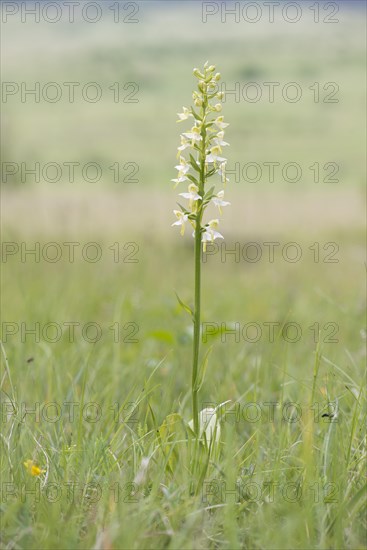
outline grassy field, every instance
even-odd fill
[[[315,25],[306,18],[297,24],[222,24],[217,20],[201,23],[201,3],[140,3],[139,25],[113,25],[107,18],[97,25],[35,25],[16,22],[3,26],[4,80],[18,82],[99,82],[105,92],[114,81],[139,83],[139,103],[88,102],[22,103],[15,95],[2,105],[5,137],[2,162],[98,162],[104,170],[102,180],[94,185],[77,175],[73,183],[64,174],[58,183],[22,181],[20,172],[2,184],[2,296],[1,543],[5,549],[309,549],[366,549],[366,472],[365,321],[363,201],[364,159],[363,19],[360,11],[341,8],[339,25]],[[175,114],[191,101],[192,67],[208,59],[217,64],[229,89],[235,82],[298,82],[305,94],[301,102],[225,102],[223,108],[228,123],[229,167],[254,161],[264,168],[258,183],[233,176],[225,194],[232,204],[223,213],[224,244],[210,248],[203,258],[203,355],[212,348],[199,408],[222,404],[220,444],[210,453],[196,448],[187,425],[192,415],[190,399],[192,328],[190,318],[177,302],[175,291],[191,306],[193,301],[193,244],[190,234],[182,239],[171,226],[177,193],[170,185],[179,137]],[[295,184],[277,175],[273,183],[267,180],[263,162],[298,163],[303,175]],[[339,104],[315,103],[308,88],[316,82],[339,84]],[[137,162],[139,183],[114,182],[108,167],[115,163]],[[315,181],[310,165],[337,163],[339,182]],[[30,459],[43,471],[34,477],[23,464]],[[274,242],[274,259],[268,251]]]

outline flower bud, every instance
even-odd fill
[[[217,103],[214,107],[215,111],[220,112],[222,109],[222,105],[219,103]]]
[[[202,101],[198,96],[194,101],[195,106],[200,107],[201,107],[203,102]]]
[[[216,96],[219,100],[223,100],[224,98],[224,92],[220,92],[219,93],[218,92]]]
[[[214,72],[216,68],[214,65],[210,65],[208,69],[207,68],[208,72]]]
[[[204,76],[200,71],[198,68],[194,68],[193,70],[193,74],[198,78],[199,78],[203,79],[204,77]]]
[[[218,81],[221,79],[221,75],[219,72],[215,74],[214,78],[217,82]]]

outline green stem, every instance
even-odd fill
[[[197,386],[200,340],[201,307],[201,236],[200,227],[197,223],[198,229],[195,230],[195,295],[194,318],[193,358],[192,381],[192,405],[193,411],[194,431],[197,437],[199,436],[198,398],[198,390]]]
[[[195,232],[195,293],[194,316],[193,358],[192,379],[192,406],[194,430],[196,437],[199,437],[199,422],[198,399],[198,370],[201,332],[201,241],[201,225],[203,212],[202,205],[202,200],[198,201],[197,210]],[[200,179],[199,194],[204,197],[205,179],[206,134],[205,123],[205,117],[207,101],[205,101],[202,108],[202,119],[204,123],[201,134],[202,138],[202,145],[200,153]]]

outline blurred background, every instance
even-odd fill
[[[31,14],[35,4],[30,1],[13,14],[15,3],[3,3],[2,48],[2,160],[17,165],[3,166],[4,225],[20,231],[65,231],[141,229],[145,226],[162,232],[162,238],[172,235],[169,225],[176,196],[169,181],[174,176],[175,155],[183,125],[176,125],[176,113],[190,104],[193,85],[192,68],[210,60],[222,74],[222,89],[228,92],[223,113],[231,125],[226,136],[230,143],[228,169],[234,171],[228,192],[233,206],[223,219],[225,231],[245,237],[251,230],[278,229],[289,223],[308,230],[328,224],[349,229],[360,224],[365,149],[364,118],[365,81],[363,77],[365,27],[363,2],[317,3],[298,1],[299,11],[286,2],[278,3],[271,8],[265,3],[255,3],[183,2],[103,2],[94,7],[90,2],[79,2],[72,15],[61,3],[59,11],[50,3],[41,1],[38,15]],[[35,184],[35,176],[27,173],[39,162],[39,185]],[[270,162],[275,162],[273,182],[269,176]],[[88,163],[97,163],[98,167],[85,168]],[[76,163],[72,177],[70,163]]]

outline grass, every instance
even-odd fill
[[[66,329],[57,343],[50,343],[51,333],[36,343],[33,335],[9,336],[5,346],[14,393],[5,374],[3,407],[8,410],[8,398],[17,402],[18,413],[2,419],[3,547],[48,548],[364,548],[365,399],[364,395],[361,278],[349,239],[345,238],[339,264],[294,263],[278,262],[275,271],[256,264],[223,263],[215,255],[204,264],[203,321],[230,326],[257,321],[264,333],[256,344],[226,334],[209,337],[204,349],[213,344],[201,405],[231,400],[223,414],[220,453],[198,472],[192,472],[185,428],[179,420],[174,436],[162,428],[166,416],[176,411],[189,421],[191,336],[189,317],[178,305],[172,289],[178,288],[187,301],[192,294],[192,250],[179,240],[174,251],[170,245],[154,241],[142,248],[136,264],[115,264],[107,259],[95,265],[81,261],[53,264],[11,261],[12,270],[4,270],[4,288],[12,289],[15,278],[18,291],[8,290],[3,297],[4,320],[33,325],[36,319],[42,328],[49,322],[99,323],[103,336],[96,344],[88,343],[76,327],[74,343],[70,343]],[[275,342],[269,342],[264,321],[296,321],[303,331],[299,342],[291,343],[275,332]],[[30,477],[22,463],[30,457],[45,470],[36,502],[31,492],[40,479]],[[337,343],[327,343],[330,330],[322,331],[319,345],[309,327],[315,322],[338,324]],[[124,323],[133,322],[138,326],[137,343],[114,343],[111,325],[118,321],[122,340],[131,333]],[[203,472],[203,489],[197,494],[192,492]],[[356,282],[352,288],[343,284],[345,278]],[[38,408],[38,418],[24,410]],[[337,412],[335,419],[323,415]]]
[[[140,104],[39,104],[12,102],[3,105],[8,140],[2,160],[35,162],[96,161],[107,167],[113,162],[137,161],[139,166],[139,188],[113,184],[107,171],[98,187],[81,181],[21,186],[17,178],[2,187],[4,204],[2,240],[30,247],[55,242],[62,248],[62,260],[54,263],[17,253],[2,265],[1,442],[1,545],[7,549],[236,549],[366,549],[365,331],[363,277],[364,240],[360,204],[364,154],[362,61],[361,47],[364,28],[359,12],[344,10],[340,26],[228,25],[201,23],[200,3],[145,6],[140,25],[123,27],[78,25],[77,31],[67,26],[4,25],[3,48],[10,61],[4,68],[6,81],[100,81],[102,85],[136,80],[141,86]],[[178,304],[174,293],[193,305],[193,243],[189,235],[181,240],[170,227],[176,194],[166,183],[173,177],[178,131],[174,116],[188,100],[191,89],[190,70],[209,58],[233,86],[236,81],[299,81],[305,89],[316,81],[340,84],[340,104],[314,104],[309,97],[296,105],[228,102],[225,106],[231,162],[299,162],[304,172],[299,184],[232,182],[225,196],[233,203],[223,223],[228,249],[256,241],[264,253],[257,263],[218,254],[208,256],[203,266],[202,320],[211,334],[203,344],[203,354],[212,347],[199,409],[231,400],[222,409],[220,446],[210,456],[194,447],[186,423],[191,419],[190,390],[192,335],[190,318]],[[298,263],[289,262],[276,252],[274,264],[267,260],[265,242],[298,243],[304,255]],[[340,183],[313,182],[308,167],[317,162],[339,162]],[[94,264],[82,258],[83,243],[98,242],[103,257]],[[337,243],[336,263],[327,263],[324,243]],[[30,459],[46,472],[33,478],[23,465]],[[74,262],[68,261],[65,242],[78,242]],[[292,343],[293,332],[284,332],[287,323],[296,323],[301,337]],[[320,262],[314,261],[314,243],[320,243]],[[120,246],[121,262],[114,262],[115,242]],[[99,340],[91,343],[94,336],[92,322],[101,332]],[[269,337],[269,323],[276,323],[273,339]],[[74,338],[70,337],[70,323],[75,323]],[[38,329],[40,337],[24,330]]]

